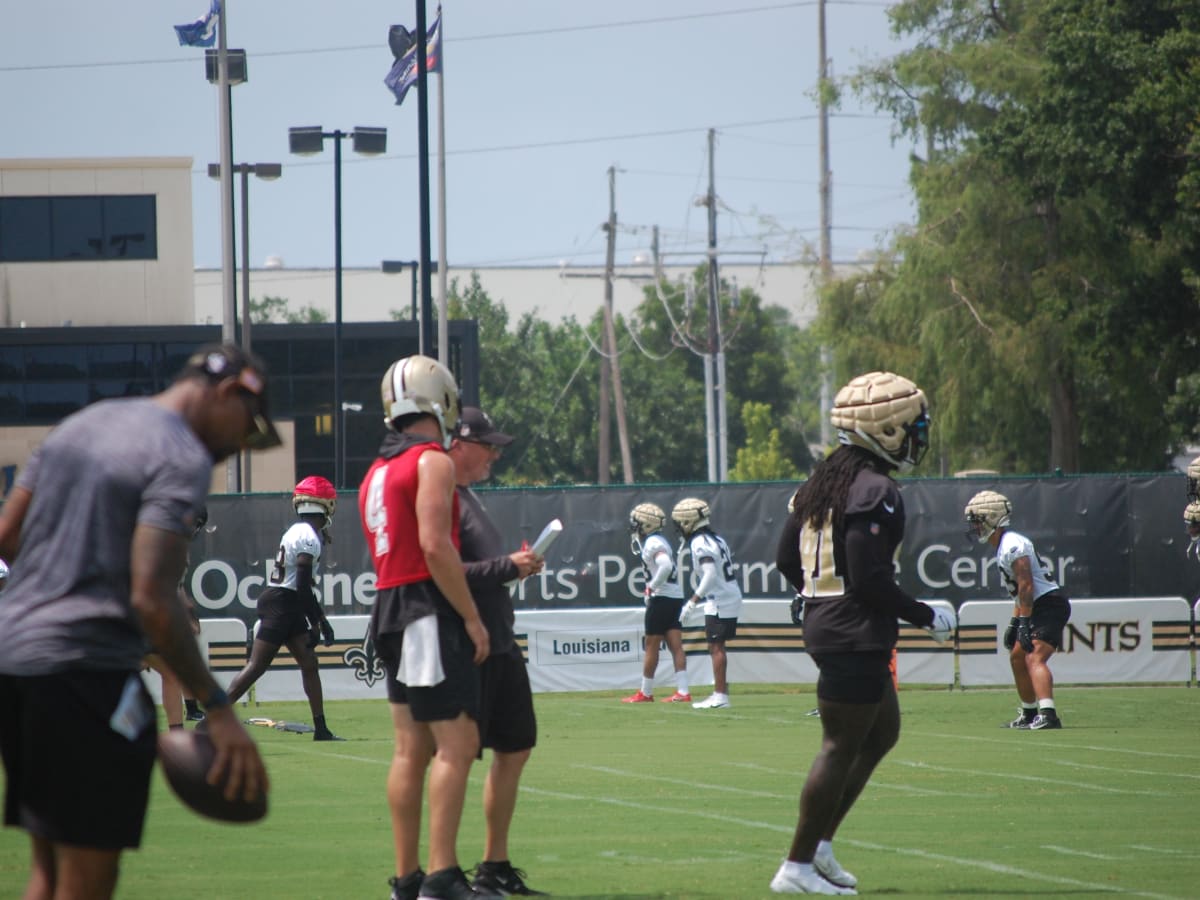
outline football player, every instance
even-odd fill
[[[260,359],[231,343],[201,346],[187,360],[175,381],[156,396],[102,400],[70,415],[50,432],[26,463],[0,512],[0,555],[14,566],[0,609],[0,751],[6,771],[5,825],[25,828],[31,839],[30,867],[23,897],[109,898],[115,892],[123,849],[140,845],[156,753],[155,712],[139,672],[147,643],[157,648],[176,676],[204,702],[216,757],[208,779],[214,785],[227,776],[225,797],[252,802],[269,787],[261,755],[201,655],[177,590],[197,509],[204,503],[215,464],[241,449],[261,449],[281,443],[268,415],[267,373]]]
[[[950,637],[954,617],[911,597],[895,583],[893,560],[904,533],[906,511],[892,471],[917,465],[928,449],[930,421],[925,394],[909,380],[889,372],[872,372],[855,378],[837,393],[831,418],[841,446],[816,465],[810,477],[797,490],[777,548],[777,565],[802,598],[805,647],[818,668],[817,696],[823,739],[800,796],[800,813],[790,850],[769,886],[776,893],[854,894],[857,879],[837,862],[831,847],[835,835],[875,768],[900,737],[900,713],[888,663],[898,636],[898,617],[929,630],[938,641]]]
[[[645,580],[644,596],[646,608],[644,623],[645,655],[640,689],[621,701],[627,703],[653,703],[653,683],[659,660],[660,645],[665,641],[674,663],[676,691],[662,702],[691,702],[681,631],[680,617],[683,604],[683,592],[674,551],[663,532],[667,517],[659,505],[647,502],[636,505],[629,515],[632,553],[641,558]]]
[[[1187,481],[1186,494],[1189,503],[1200,501],[1200,456],[1190,462],[1186,471],[1186,477]]]
[[[731,706],[728,692],[726,643],[735,637],[742,603],[742,593],[736,578],[731,552],[725,540],[710,527],[710,504],[699,498],[685,498],[677,503],[672,510],[672,518],[691,554],[692,570],[701,576],[688,602],[681,608],[680,621],[684,621],[689,613],[703,604],[705,616],[705,633],[714,675],[714,692],[707,698],[692,705],[698,709],[725,708]]]
[[[446,452],[461,414],[457,385],[451,372],[438,361],[417,354],[394,362],[384,374],[381,387],[386,436],[359,489],[359,509],[364,535],[377,577],[377,598],[371,616],[371,634],[388,674],[387,689],[394,730],[394,750],[386,784],[393,831],[396,876],[390,879],[392,899],[476,897],[457,859],[457,839],[470,769],[479,752],[480,667],[490,655],[490,638],[469,587],[459,549],[460,506],[455,490],[455,465]],[[429,775],[429,874],[419,866],[421,813],[427,770]]]
[[[258,627],[247,664],[231,681],[227,691],[232,702],[236,702],[267,670],[282,646],[286,645],[300,669],[303,687],[313,716],[315,741],[343,740],[328,729],[323,706],[323,692],[315,648],[320,640],[329,647],[335,639],[334,631],[313,591],[324,544],[331,542],[330,530],[337,501],[335,487],[322,476],[308,476],[296,485],[291,500],[298,519],[282,536],[268,583],[257,600]]]
[[[1189,545],[1185,551],[1185,556],[1193,556],[1200,562],[1200,499],[1189,503],[1185,509],[1183,517],[1189,540]]]
[[[1005,588],[1014,602],[1014,613],[1003,635],[1003,647],[1010,652],[1010,663],[1021,704],[1019,715],[1005,726],[1010,728],[1036,730],[1062,728],[1053,697],[1053,677],[1048,665],[1049,659],[1061,645],[1064,630],[1071,613],[1070,602],[1039,558],[1031,541],[1010,528],[1011,502],[1002,494],[987,489],[973,496],[964,509],[969,536],[993,548]]]

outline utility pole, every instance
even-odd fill
[[[818,91],[820,112],[819,119],[820,215],[819,262],[822,289],[827,288],[833,278],[831,239],[832,217],[832,179],[829,156],[829,114],[826,88],[829,76],[826,37],[826,0],[818,0],[819,80]],[[820,439],[823,446],[827,448],[832,444],[832,431],[827,413],[833,406],[832,371],[832,351],[826,344],[820,347],[820,359],[822,371],[820,394]]]
[[[708,477],[710,482],[724,482],[728,479],[725,364],[719,316],[719,277],[717,253],[716,200],[715,187],[715,129],[708,129],[709,181],[706,203],[708,210],[708,351],[705,358],[706,417],[708,454]]]
[[[611,428],[608,396],[610,377],[615,404],[624,484],[634,484],[632,460],[625,415],[625,409],[613,316],[613,284],[615,265],[615,248],[617,220],[615,202],[615,166],[608,168],[610,203],[609,217],[605,227],[607,234],[603,319],[604,335],[602,343],[604,354],[601,363],[598,474],[598,482],[603,485],[608,484],[611,453]]]

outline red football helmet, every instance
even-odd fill
[[[321,514],[332,520],[337,502],[336,490],[330,481],[321,476],[308,476],[298,483],[294,489],[292,501],[297,514]]]

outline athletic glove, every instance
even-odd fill
[[[944,643],[953,635],[956,624],[956,620],[953,613],[940,607],[931,607],[934,617],[931,625],[927,629],[934,640],[940,644]]]
[[[335,639],[334,629],[328,619],[322,619],[319,624],[319,630],[326,647],[332,646]]]
[[[689,614],[698,608],[698,604],[695,604],[690,601],[685,602],[680,613],[679,620],[681,624],[685,621]]]
[[[1022,648],[1027,654],[1034,650],[1030,618],[1026,616],[1017,617],[1017,640]]]
[[[790,609],[792,623],[801,627],[803,623],[804,599],[801,594],[796,594],[791,602]]]
[[[1009,626],[1005,629],[1003,639],[1003,645],[1005,649],[1011,651],[1016,643],[1016,638],[1018,621],[1018,617],[1014,616],[1010,620]]]

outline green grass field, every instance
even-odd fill
[[[1010,732],[999,727],[1015,710],[1013,691],[902,689],[903,735],[841,829],[835,844],[839,860],[859,878],[860,894],[944,897],[1132,896],[1184,898],[1200,896],[1200,765],[1200,691],[1183,687],[1065,688],[1058,691],[1064,731]],[[816,704],[811,687],[735,686],[730,710],[700,711],[663,704],[626,706],[613,694],[539,694],[540,743],[526,772],[512,838],[513,860],[534,886],[562,897],[675,898],[761,898],[790,841],[802,779],[819,742],[820,720],[803,715]],[[183,808],[156,773],[143,849],[126,855],[117,896],[128,900],[278,898],[387,898],[392,860],[384,781],[392,744],[386,701],[330,703],[328,719],[346,743],[314,743],[309,736],[254,727],[272,776],[271,813],[259,826],[228,826],[202,820]],[[28,840],[11,828],[0,835],[0,898],[19,897],[27,871]],[[465,867],[477,862],[482,844],[482,763],[474,771],[459,847]],[[309,721],[306,703],[276,703],[242,709],[243,715]]]

